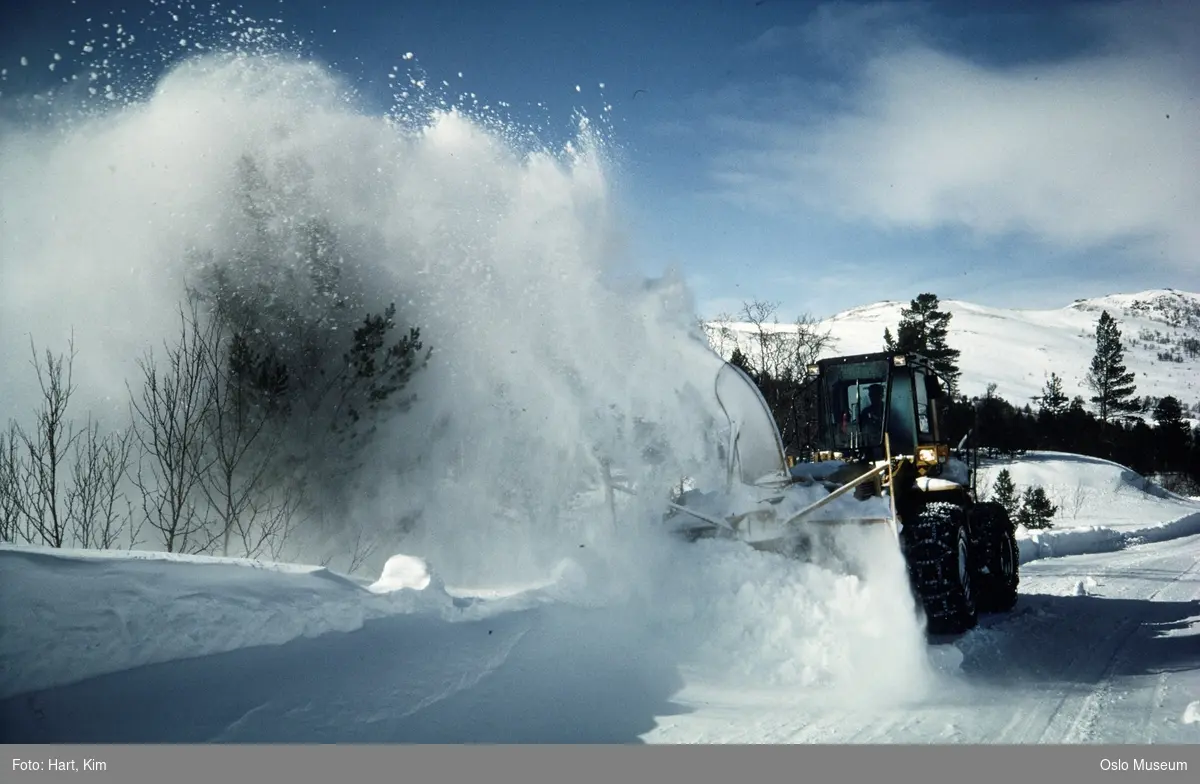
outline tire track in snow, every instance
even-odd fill
[[[1083,697],[1066,692],[1059,701],[1038,741],[1072,744],[1090,743],[1096,739],[1098,727],[1120,697],[1114,696],[1116,675],[1130,664],[1133,652],[1152,635],[1146,619],[1124,619],[1114,635],[1106,639],[1116,641],[1096,648],[1107,654],[1107,663],[1092,683],[1093,688]],[[1133,743],[1148,743],[1155,713],[1163,707],[1167,686],[1167,673],[1158,673],[1154,690],[1143,696],[1145,703],[1137,708],[1137,733],[1126,736],[1122,741]],[[1197,559],[1189,567],[1173,575],[1171,579],[1148,595],[1144,601],[1154,602],[1162,595],[1184,583],[1200,564]],[[1163,558],[1156,549],[1132,559],[1134,567]],[[1131,571],[1128,567],[1109,567],[1102,568],[1101,573],[1104,578],[1118,577]],[[1064,709],[1071,703],[1079,704],[1068,714],[1064,714]],[[1050,731],[1064,724],[1065,728],[1061,733]],[[1069,719],[1059,721],[1059,716],[1070,715]],[[1127,720],[1121,726],[1128,727]]]
[[[1078,742],[1069,733],[1064,741],[1069,743],[1089,741],[1095,734],[1095,727],[1103,717],[1110,713],[1114,700],[1114,675],[1139,657],[1133,655],[1139,645],[1145,645],[1153,639],[1154,629],[1143,619],[1137,626],[1122,642],[1105,674],[1101,688],[1087,698],[1090,704],[1084,706],[1089,712],[1084,728],[1085,734]],[[1157,673],[1154,690],[1141,693],[1143,704],[1139,706],[1136,724],[1138,732],[1125,738],[1125,742],[1138,743],[1149,742],[1155,726],[1153,718],[1164,707],[1167,688],[1167,673]],[[1180,586],[1190,582],[1190,577],[1200,565],[1200,560],[1194,560],[1192,565],[1177,574],[1147,597],[1147,601],[1157,601],[1161,595],[1172,593]],[[1129,726],[1128,719],[1121,722],[1122,726]]]
[[[1122,624],[1116,644],[1111,647],[1105,646],[1105,650],[1110,651],[1107,664],[1095,681],[1095,688],[1080,699],[1063,732],[1053,736],[1056,743],[1078,744],[1091,742],[1095,736],[1095,729],[1104,710],[1112,700],[1113,676],[1117,669],[1118,664],[1123,663],[1124,652],[1128,650],[1130,642],[1142,627],[1141,622],[1129,621]],[[1059,707],[1048,726],[1052,727],[1067,702],[1073,702],[1077,699],[1065,699],[1059,703]],[[1046,733],[1042,733],[1043,743],[1046,738]]]
[[[1030,711],[1021,706],[1017,706],[1012,717],[999,732],[997,736],[997,742],[1004,744],[1009,744],[1026,737],[1028,728],[1032,722]]]
[[[1021,743],[1050,743],[1059,742],[1064,734],[1061,728],[1064,714],[1069,716],[1068,722],[1075,724],[1085,706],[1070,709],[1081,697],[1068,685],[1059,683],[1057,699],[1043,701],[1036,698],[1032,709],[1026,715],[1026,719],[1016,727],[1016,738],[1009,739]],[[1072,657],[1058,676],[1059,681],[1078,680],[1098,685],[1110,663],[1116,645],[1104,644],[1086,648]],[[1107,640],[1126,638],[1136,626],[1136,621],[1125,620]]]
[[[1154,743],[1163,720],[1171,718],[1164,715],[1170,683],[1168,672],[1164,670],[1154,675],[1154,689],[1144,690],[1140,696],[1144,703],[1139,706],[1138,731],[1136,735],[1126,738],[1126,742],[1139,743]],[[1194,587],[1189,591],[1187,587],[1189,583],[1197,583],[1194,579],[1200,569],[1200,558],[1195,558],[1189,567],[1181,572],[1173,579],[1151,594],[1150,600],[1154,601],[1164,594],[1173,594],[1184,586],[1183,601],[1200,601],[1200,592]],[[1138,641],[1145,645],[1151,644],[1155,639],[1155,629],[1142,622],[1137,635]],[[1132,651],[1127,648],[1122,651],[1122,665],[1140,657],[1131,657]],[[1128,725],[1127,719],[1121,724]]]
[[[991,697],[995,704],[1006,706],[1010,712],[994,733],[981,724],[974,728],[975,742],[993,742],[1005,744],[1019,744],[1057,742],[1062,733],[1058,729],[1064,715],[1075,717],[1080,711],[1071,707],[1081,698],[1074,683],[1098,683],[1110,661],[1115,644],[1069,647],[1054,670],[1040,675],[1032,683],[1018,673],[1016,682],[1002,672],[985,692],[980,701]],[[1091,639],[1099,636],[1108,641],[1128,635],[1137,624],[1132,620],[1125,620],[1114,629],[1097,624],[1073,625],[1064,630],[1061,616],[1045,614],[1039,611],[1030,611],[1005,620],[986,631],[998,636],[994,646],[987,650],[984,672],[986,678],[993,674],[992,666],[1007,667],[1014,657],[1012,646],[1035,647],[1053,644],[1057,637],[1044,635],[1048,629],[1069,634],[1079,639]],[[1013,695],[1013,686],[1020,687]]]
[[[848,714],[840,710],[831,710],[811,717],[801,727],[797,728],[793,725],[786,734],[784,742],[792,744],[821,744],[833,742],[843,742],[839,730],[843,731],[848,723]]]

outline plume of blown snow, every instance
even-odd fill
[[[102,405],[111,419],[122,415],[139,354],[171,337],[185,288],[198,280],[200,259],[246,257],[250,241],[238,168],[250,160],[273,199],[274,220],[285,225],[320,216],[354,257],[356,272],[381,307],[394,300],[400,327],[417,326],[433,360],[414,380],[415,406],[381,427],[356,486],[362,490],[351,523],[387,538],[409,533],[446,572],[541,565],[538,543],[575,540],[595,522],[564,523],[579,492],[594,486],[602,460],[644,476],[651,491],[711,463],[708,422],[714,404],[704,392],[718,363],[694,329],[690,296],[677,278],[637,282],[621,275],[620,234],[600,137],[583,121],[577,138],[561,149],[529,148],[525,135],[452,109],[431,113],[421,127],[405,127],[357,108],[335,76],[311,61],[213,54],[188,60],[168,72],[146,99],[74,119],[58,133],[7,131],[0,153],[4,212],[12,228],[0,238],[5,367],[18,368],[28,357],[28,339],[61,351],[70,329],[76,330],[78,410]],[[34,379],[26,372],[9,402],[17,416],[35,400]],[[642,452],[653,445],[665,463],[648,464]]]
[[[335,74],[307,60],[215,53],[189,59],[170,70],[144,98],[76,117],[53,130],[6,127],[0,140],[0,280],[0,357],[13,382],[6,415],[19,416],[35,399],[34,380],[16,370],[26,362],[29,337],[57,349],[75,328],[77,407],[120,420],[140,352],[170,337],[185,288],[197,282],[204,258],[245,258],[249,238],[239,172],[248,159],[271,197],[272,225],[287,227],[317,216],[335,232],[371,305],[395,301],[400,327],[417,326],[433,356],[412,380],[413,404],[381,421],[352,473],[336,480],[352,488],[352,503],[331,530],[309,531],[308,544],[349,548],[346,532],[364,532],[378,546],[375,571],[395,552],[422,559],[448,584],[560,576],[561,599],[579,602],[624,601],[702,664],[755,681],[840,686],[851,698],[890,693],[921,683],[920,628],[907,602],[895,549],[862,543],[866,575],[843,573],[716,543],[685,548],[663,536],[659,519],[671,486],[685,477],[715,487],[724,477],[718,453],[724,422],[712,390],[720,363],[697,328],[690,292],[676,274],[642,281],[623,274],[622,223],[603,137],[585,119],[568,145],[538,148],[523,129],[453,108],[377,116],[355,104]],[[606,472],[635,492],[610,502],[602,491]]]
[[[777,689],[807,702],[851,708],[882,707],[927,699],[933,691],[951,686],[943,665],[928,646],[920,616],[908,587],[905,563],[889,531],[846,528],[835,537],[842,559],[823,547],[810,562],[755,550],[738,541],[706,540],[691,544],[667,541],[646,532],[631,536],[622,549],[583,550],[559,564],[556,600],[583,605],[619,605],[643,626],[653,629],[660,644],[677,654],[681,664],[699,673],[701,679],[746,689]]]

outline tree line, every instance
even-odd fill
[[[1154,475],[1169,489],[1192,494],[1200,493],[1200,429],[1189,428],[1185,403],[1174,396],[1138,396],[1135,376],[1126,367],[1120,326],[1107,310],[1101,312],[1096,323],[1094,352],[1084,379],[1091,396],[1066,396],[1058,371],[1048,373],[1041,393],[1028,401],[1010,401],[997,394],[997,384],[989,384],[984,394],[970,397],[961,392],[960,350],[950,345],[952,314],[943,310],[937,294],[922,293],[903,308],[897,328],[885,327],[881,350],[922,353],[939,373],[949,393],[941,416],[946,437],[953,444],[971,432],[973,441],[994,457],[1013,457],[1030,450],[1063,451],[1112,460],[1145,475]],[[733,315],[723,314],[704,326],[715,349],[743,369],[760,388],[774,415],[789,454],[804,455],[815,436],[815,388],[806,375],[806,367],[836,346],[830,332],[807,314],[788,326],[775,319],[778,304],[755,301],[744,303],[739,318],[751,325],[747,351],[743,351],[731,326]]]
[[[1120,325],[1106,309],[1097,319],[1094,352],[1084,380],[1091,396],[1068,397],[1063,390],[1062,378],[1056,370],[1049,373],[1039,394],[1020,405],[996,394],[996,385],[990,384],[983,395],[970,399],[960,396],[951,399],[948,412],[954,436],[973,425],[980,445],[994,455],[1012,457],[1030,450],[1071,452],[1114,461],[1144,475],[1154,475],[1168,489],[1189,494],[1200,493],[1200,430],[1189,425],[1185,403],[1175,396],[1138,396],[1135,375],[1126,368]]]

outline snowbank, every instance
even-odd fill
[[[462,639],[448,626],[481,621],[496,629],[513,624],[568,624],[573,633],[542,632],[558,649],[536,652],[536,657],[565,661],[599,649],[640,650],[648,643],[656,660],[665,659],[739,683],[817,688],[850,702],[904,699],[926,688],[930,668],[919,622],[903,586],[902,563],[883,538],[860,543],[862,573],[849,574],[758,552],[736,542],[686,543],[647,530],[609,548],[584,548],[552,569],[538,585],[492,594],[445,588],[429,564],[407,555],[393,556],[375,584],[363,585],[322,568],[226,559],[135,553],[100,553],[0,547],[0,588],[12,610],[0,618],[0,699],[150,665],[361,630],[370,621],[403,622],[405,630],[437,630],[438,639]],[[498,664],[482,660],[473,665],[430,642],[402,641],[397,657],[408,657],[414,645],[436,658],[453,657],[467,671],[491,672]],[[545,671],[546,688],[555,689],[554,679],[577,677]],[[638,659],[624,664],[631,678],[641,677]],[[415,682],[403,687],[416,693],[433,687]],[[882,645],[890,651],[885,660],[876,656]]]
[[[1200,512],[1173,521],[1136,528],[1119,528],[1099,526],[1083,526],[1058,530],[1036,531],[1022,531],[1018,533],[1018,543],[1020,550],[1020,562],[1025,563],[1034,559],[1116,551],[1132,545],[1161,541],[1200,534]]]
[[[1200,511],[1200,505],[1193,500],[1169,492],[1127,467],[1104,459],[1077,454],[1045,451],[1028,453],[1012,460],[987,461],[980,466],[978,485],[981,492],[989,494],[999,471],[1007,469],[1019,493],[1029,486],[1041,486],[1058,510],[1053,522],[1056,529],[1103,527],[1117,529],[1141,529],[1151,525],[1170,523]]]
[[[1046,530],[1018,530],[1021,563],[1041,558],[1115,551],[1133,544],[1166,540],[1200,533],[1200,503],[1165,490],[1127,467],[1104,459],[1069,453],[1047,451],[1029,453],[1010,461],[990,461],[980,467],[979,484],[981,492],[988,494],[1000,470],[1008,470],[1019,494],[1027,487],[1042,487],[1058,510],[1053,520],[1054,528]]]
[[[406,586],[380,596],[347,578],[321,567],[162,553],[86,551],[0,546],[0,591],[6,608],[0,615],[0,698],[145,665],[313,637],[332,632],[349,632],[359,629],[367,619],[398,612],[423,612],[445,617],[454,600],[436,588],[422,592]]]

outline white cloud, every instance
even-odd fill
[[[785,87],[765,103],[771,107],[769,118],[724,115],[714,121],[735,143],[714,161],[712,175],[726,196],[751,206],[776,211],[816,208],[883,228],[930,230],[962,227],[983,237],[1024,234],[1073,251],[1131,242],[1159,263],[1194,271],[1200,256],[1200,76],[1200,14],[1192,5],[1138,4],[1089,9],[1079,21],[1107,33],[1104,46],[1078,58],[1014,67],[985,66],[937,49],[915,37],[900,45],[894,40],[866,61],[847,101],[804,103],[812,94]],[[816,16],[822,30],[834,29],[836,17]],[[860,30],[865,11],[847,23]]]
[[[910,41],[924,36],[933,8],[932,3],[921,0],[898,0],[894,2],[863,3],[838,1],[825,3],[815,8],[805,24],[772,27],[742,48],[745,53],[760,53],[774,50],[801,49],[832,61],[848,62],[869,52],[898,41]]]

